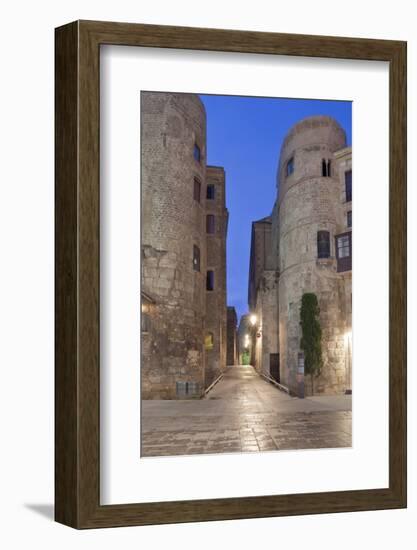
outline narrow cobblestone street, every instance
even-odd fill
[[[289,396],[259,376],[251,366],[235,366],[227,369],[223,377],[204,399],[196,400],[143,400],[142,405],[142,442],[141,457],[159,456],[265,451],[297,449],[351,447],[351,396],[318,396],[300,399]]]

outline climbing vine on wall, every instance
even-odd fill
[[[312,293],[303,293],[300,311],[300,321],[302,332],[300,346],[304,353],[304,367],[305,373],[310,375],[312,387],[312,394],[314,394],[314,377],[318,375],[322,367],[322,348],[321,344],[322,334],[319,318],[320,311],[316,294]]]

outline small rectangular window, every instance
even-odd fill
[[[194,144],[194,159],[198,162],[200,162],[201,158],[201,152],[199,146],[196,144]]]
[[[350,255],[350,251],[349,238],[346,234],[345,236],[342,236],[338,237],[338,242],[337,240],[338,246],[338,257],[340,258],[344,258],[349,256]]]
[[[207,234],[214,234],[215,232],[215,216],[211,214],[208,214],[206,217],[206,230]]]
[[[330,233],[327,231],[318,231],[317,234],[317,252],[318,258],[329,258],[330,256]]]
[[[210,200],[214,200],[215,198],[215,188],[214,184],[208,184],[207,187],[207,199]]]
[[[294,157],[293,157],[289,159],[286,166],[286,175],[287,177],[291,175],[294,171]]]
[[[194,178],[194,193],[193,195],[196,202],[200,203],[201,191],[201,183],[199,179],[198,178]]]
[[[198,246],[194,245],[193,248],[193,267],[194,271],[200,271],[200,250]]]
[[[206,350],[208,351],[213,349],[214,345],[214,336],[212,332],[208,332],[205,336],[204,341],[204,345]]]
[[[337,271],[340,272],[348,271],[352,269],[352,253],[351,232],[349,232],[336,236],[336,247],[337,267]]]
[[[347,214],[347,227],[352,227],[352,211],[348,211]]]
[[[213,270],[209,270],[207,271],[206,282],[206,290],[209,291],[213,291],[214,289],[214,272]]]
[[[346,202],[351,202],[352,200],[352,171],[350,170],[345,172],[345,186]]]

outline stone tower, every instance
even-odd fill
[[[348,210],[351,218],[351,196],[346,196],[344,179],[351,165],[351,152],[346,147],[345,132],[334,119],[326,116],[317,116],[302,120],[291,129],[282,146],[277,177],[278,199],[274,212],[273,230],[275,234],[272,240],[277,243],[279,280],[278,299],[280,374],[281,382],[289,388],[292,393],[301,397],[311,394],[310,376],[304,378],[303,358],[300,346],[300,306],[303,293],[313,292],[318,296],[322,334],[323,368],[314,385],[315,393],[342,393],[350,387],[350,382],[347,378],[346,351],[346,335],[350,329],[351,317],[351,266],[341,260],[347,259],[344,243],[349,242],[349,257],[351,262],[351,236],[348,219]]]
[[[205,202],[206,152],[206,116],[204,107],[197,95],[188,94],[141,92],[141,134],[142,258],[142,365],[141,370],[142,398],[174,398],[200,395],[204,389],[204,326],[206,291],[206,225]],[[150,328],[144,325],[144,319],[149,322]]]
[[[226,365],[227,337],[226,269],[226,239],[228,220],[228,212],[225,205],[225,170],[221,167],[207,166],[206,175],[206,242],[207,248],[206,297],[205,340],[206,353],[205,386],[208,387],[219,376]]]

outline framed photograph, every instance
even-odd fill
[[[56,29],[56,471],[55,520],[78,529],[370,510],[406,507],[406,42],[85,21],[77,21]]]

